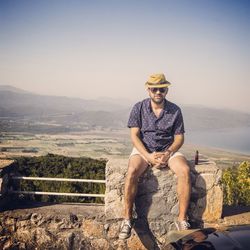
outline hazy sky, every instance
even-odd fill
[[[0,0],[0,84],[6,84],[41,94],[59,95],[81,97],[91,99],[101,97],[124,98],[136,101],[148,96],[145,91],[144,84],[150,74],[163,72],[172,83],[168,98],[180,104],[196,104],[221,108],[237,109],[249,112],[250,108],[250,0],[204,0],[140,1],[98,0],[80,1],[44,0],[38,1],[15,0]]]

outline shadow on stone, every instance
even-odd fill
[[[158,188],[158,181],[153,172],[151,168],[148,168],[139,180],[138,186],[138,190],[137,195],[135,201],[135,210],[137,217],[134,228],[143,245],[148,249],[153,249],[155,250],[160,249],[158,246],[156,238],[152,232],[149,225],[148,220],[148,216],[151,205],[152,205],[153,195],[157,192]]]
[[[250,206],[233,205],[232,206],[228,205],[224,205],[223,208],[223,212],[222,216],[223,218],[227,216],[229,216],[238,215],[238,214],[250,212]]]
[[[159,242],[157,239],[165,234],[171,230],[175,230],[173,223],[174,218],[178,215],[178,203],[176,193],[175,193],[177,181],[176,176],[168,168],[156,170],[156,169],[148,168],[139,180],[137,195],[135,201],[135,210],[137,215],[137,219],[134,228],[143,245],[148,249],[159,249],[164,241]],[[204,228],[204,215],[207,205],[207,199],[208,187],[202,173],[197,170],[193,162],[189,162],[192,187],[190,202],[188,213],[189,218],[192,228]],[[164,212],[169,210],[169,213]],[[171,183],[167,182],[171,181]]]
[[[148,221],[147,218],[144,218],[140,217],[139,219],[138,217],[135,223],[134,229],[145,248],[150,249],[158,250],[159,249],[156,238],[153,234],[149,227]]]
[[[23,200],[17,199],[19,198],[14,199],[14,198],[9,196],[4,199],[3,198],[3,203],[2,205],[0,201],[0,212],[8,211],[12,211],[18,209],[29,209],[43,207],[59,204],[59,203],[40,202],[35,201]]]
[[[191,194],[189,207],[188,211],[188,215],[191,225],[192,228],[203,228],[204,224],[203,215],[207,206],[207,191],[206,182],[201,173],[198,172],[193,161],[189,161],[191,180],[192,191]]]

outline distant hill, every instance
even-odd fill
[[[35,115],[42,114],[40,115],[51,113],[51,114],[60,113],[74,112],[89,111],[97,111],[101,110],[106,111],[114,111],[119,110],[124,108],[124,106],[117,103],[115,104],[111,102],[99,100],[87,100],[79,98],[72,98],[61,96],[53,96],[41,95],[30,93],[20,89],[16,88],[10,86],[0,85],[0,107],[10,112],[10,114],[21,115]]]
[[[10,85],[0,85],[0,91],[8,91],[16,93],[30,93],[30,92],[17,88]]]
[[[112,128],[114,129],[125,128],[129,114],[132,105],[125,100],[119,100],[107,98],[101,98],[97,100],[87,100],[79,98],[72,98],[60,96],[50,96],[34,94],[11,86],[4,85],[0,86],[0,131],[18,131],[23,132],[27,131],[40,132],[57,132],[78,131],[87,130],[95,128]],[[220,128],[243,127],[250,126],[250,114],[229,110],[224,110],[193,106],[182,106],[186,130],[204,130]]]
[[[128,115],[129,109],[126,107],[112,101],[92,100],[87,100],[79,98],[72,98],[60,96],[50,96],[34,94],[9,86],[0,86],[0,131],[15,131],[26,132],[30,131],[37,132],[61,132],[86,130],[98,127],[99,128],[119,128],[124,127]]]

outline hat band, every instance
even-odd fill
[[[166,85],[166,84],[170,85],[170,83],[166,81],[165,82],[157,83],[153,83],[147,82],[147,85],[151,86],[160,85]]]

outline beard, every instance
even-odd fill
[[[158,98],[154,97],[151,97],[151,99],[155,104],[159,104],[158,105],[163,103],[165,98],[162,96],[158,96]]]

